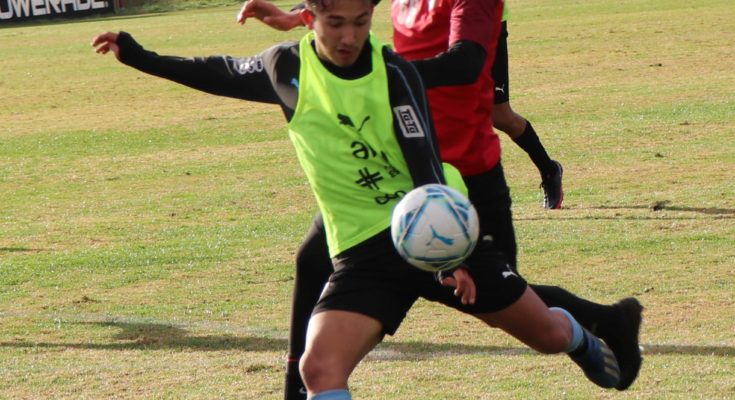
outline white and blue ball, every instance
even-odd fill
[[[439,184],[429,184],[414,189],[404,196],[392,211],[391,232],[393,242],[400,255],[413,266],[426,271],[435,272],[451,269],[459,265],[469,256],[476,245],[479,233],[479,220],[475,209],[464,195],[448,186]]]

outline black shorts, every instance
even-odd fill
[[[466,262],[470,267],[477,289],[476,304],[463,306],[459,297],[453,294],[453,288],[441,286],[432,273],[419,270],[402,259],[393,246],[388,229],[333,258],[335,269],[314,309],[313,314],[328,310],[339,310],[356,312],[374,318],[382,323],[384,334],[394,334],[414,302],[420,297],[443,304],[469,314],[491,313],[504,309],[518,300],[525,290],[527,285],[524,279],[511,271],[503,255],[482,241]]]
[[[509,76],[509,65],[507,41],[508,34],[507,27],[507,21],[502,21],[501,30],[496,48],[495,60],[491,70],[491,75],[494,82],[495,89],[494,96],[494,104],[500,104],[508,102],[510,99]]]

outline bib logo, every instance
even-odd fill
[[[105,10],[113,11],[113,7],[112,0],[0,0],[0,21],[30,19],[38,17],[61,16],[71,16],[75,14],[88,14]]]
[[[404,137],[411,138],[424,137],[425,135],[420,122],[418,119],[414,110],[411,106],[405,105],[407,106],[399,106],[392,108],[397,119],[400,123],[400,127]]]

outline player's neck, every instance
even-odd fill
[[[360,78],[368,74],[372,71],[372,67],[371,46],[369,40],[363,47],[361,53],[352,65],[345,67],[340,67],[326,60],[320,59],[320,61],[329,72],[342,79],[348,80],[352,80]],[[316,51],[314,42],[312,40],[312,47]]]

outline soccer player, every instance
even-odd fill
[[[102,54],[112,51],[118,60],[142,71],[214,94],[280,105],[288,121],[289,134],[323,216],[329,252],[336,268],[310,319],[306,351],[299,367],[311,399],[350,399],[346,381],[357,364],[387,334],[393,334],[418,296],[441,303],[477,317],[489,325],[500,328],[542,353],[568,353],[590,380],[603,387],[615,387],[621,379],[615,357],[604,342],[580,326],[564,309],[548,309],[494,247],[481,245],[467,261],[471,274],[464,268],[456,269],[445,282],[455,287],[438,285],[432,274],[417,269],[404,262],[391,243],[389,229],[391,210],[401,194],[420,184],[443,182],[443,173],[437,153],[433,129],[421,81],[413,67],[388,50],[369,34],[374,5],[368,0],[309,0],[301,15],[306,25],[314,30],[299,42],[277,45],[252,58],[215,57],[189,58],[162,56],[144,49],[128,34],[107,32],[94,37],[92,44]]]
[[[508,35],[507,24],[507,7],[504,7],[500,34],[495,53],[495,59],[491,71],[492,78],[494,82],[494,105],[492,109],[492,121],[494,127],[504,132],[521,148],[526,152],[539,171],[542,179],[541,186],[544,192],[544,199],[543,206],[547,209],[561,209],[563,201],[563,191],[562,182],[563,168],[559,162],[551,159],[529,120],[514,112],[510,104],[509,64],[507,39]]]
[[[395,46],[398,53],[413,61],[429,91],[429,98],[443,160],[459,167],[469,190],[470,198],[478,210],[483,231],[492,236],[495,247],[504,253],[515,271],[517,248],[512,220],[510,194],[500,162],[500,143],[492,128],[490,115],[493,102],[493,87],[489,72],[495,50],[500,30],[501,3],[497,1],[457,0],[438,2],[395,0],[391,3]],[[612,306],[605,306],[582,299],[559,287],[542,285],[531,286],[546,304],[567,309],[587,328],[597,332],[614,350],[620,364],[622,378],[616,389],[625,390],[636,378],[641,362],[638,346],[638,332],[641,320],[641,306],[634,298],[628,298]],[[304,350],[304,339],[309,316],[331,271],[322,221],[317,215],[297,254],[296,271],[285,390],[286,400],[299,400],[301,384],[298,369],[299,359]],[[287,30],[301,24],[296,11],[285,13],[267,1],[251,0],[244,4],[237,18],[242,23],[253,16],[278,29]]]

